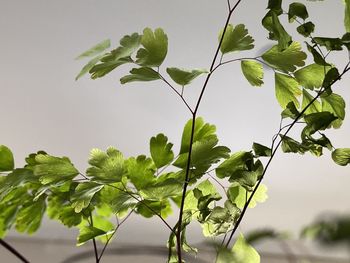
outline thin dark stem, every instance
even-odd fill
[[[0,239],[0,245],[1,245],[5,248],[20,260],[25,263],[30,263],[23,255],[8,243],[2,239]]]
[[[350,61],[345,67],[342,73],[335,79],[326,87],[322,90],[307,104],[288,128],[284,133],[281,138],[278,142],[276,146],[272,151],[272,153],[265,167],[261,177],[258,181],[253,191],[243,209],[238,220],[237,221],[234,227],[226,244],[226,247],[228,247],[234,235],[244,216],[251,201],[254,196],[264,177],[276,153],[284,138],[294,126],[303,115],[310,106],[328,89],[335,83],[341,79],[343,75],[347,73],[350,69],[349,65]]]
[[[119,221],[115,229],[109,237],[107,237],[107,239],[106,243],[102,249],[101,253],[100,254],[98,260],[99,258],[99,262],[100,261],[110,241],[116,233],[119,228],[131,215],[134,211],[135,210],[130,211],[128,215],[120,222]]]
[[[193,114],[193,110],[192,109],[182,95],[183,95],[183,92],[181,93],[175,89],[175,87],[168,82],[161,74],[159,74],[160,78],[177,94],[181,99],[191,113]],[[182,89],[183,91],[183,88]]]
[[[97,247],[95,238],[92,239],[93,244],[95,257],[96,263],[99,263],[99,260]],[[93,221],[92,214],[90,211],[90,226],[93,227]]]
[[[192,123],[190,141],[188,155],[186,170],[184,183],[183,184],[183,188],[181,201],[178,220],[177,225],[176,235],[178,263],[182,263],[182,256],[181,237],[182,227],[183,213],[187,188],[189,183],[189,179],[191,163],[192,147],[194,139],[195,124],[196,116],[198,109],[210,78],[213,73],[213,69],[215,65],[226,31],[230,20],[233,13],[239,4],[243,0],[238,0],[234,6],[230,10],[226,20],[222,35],[218,45],[210,67],[209,73],[206,78],[201,91],[194,110],[192,113]]]

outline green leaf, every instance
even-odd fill
[[[264,75],[263,68],[262,64],[256,61],[248,60],[242,60],[241,63],[241,68],[243,73],[245,77],[252,86],[260,86],[264,83],[263,80]]]
[[[282,51],[289,47],[292,42],[292,38],[291,37],[286,31],[280,22],[278,16],[279,14],[274,11],[275,10],[270,10],[265,16],[262,21],[262,25],[269,31],[269,39],[278,41],[278,46],[277,44],[278,51]]]
[[[350,32],[350,0],[344,0],[345,6],[344,23],[344,27],[345,25],[346,32]]]
[[[281,14],[283,10],[282,9],[281,4],[282,6],[282,0],[270,0],[268,1],[268,5],[267,9],[269,9],[274,10],[277,14]]]
[[[14,160],[13,155],[10,149],[4,145],[0,145],[0,172],[10,171],[14,169]]]
[[[310,21],[305,23],[304,23],[299,26],[296,28],[297,32],[305,37],[309,37],[311,33],[312,34],[313,33],[315,29],[315,25]]]
[[[344,100],[340,95],[333,93],[327,96],[321,96],[322,106],[322,111],[326,111],[332,113],[341,120],[344,120],[345,116],[345,107],[346,105]]]
[[[156,137],[152,137],[150,141],[150,152],[153,160],[157,168],[160,168],[171,163],[172,162],[174,158],[174,154],[172,150],[171,149],[173,145],[172,143],[168,143],[168,138],[163,134],[158,134]]]
[[[17,215],[16,222],[16,227],[17,231],[22,232],[26,232],[30,234],[34,233],[39,228],[46,208],[45,197],[41,197],[36,201],[34,202],[30,200],[27,201],[20,209]]]
[[[337,51],[342,50],[342,46],[343,44],[341,39],[340,38],[336,38],[318,37],[314,37],[312,40],[312,42],[320,46],[326,47],[325,48],[329,51]]]
[[[93,66],[89,71],[90,75],[91,73],[91,78],[94,79],[100,78],[104,76],[112,71],[116,68],[124,64],[133,62],[131,58],[129,57],[124,57],[126,58],[121,58],[117,60],[113,60],[100,63]]]
[[[326,93],[328,93],[328,91],[331,91],[331,86],[339,79],[339,75],[340,76],[338,71],[337,68],[331,68],[327,73],[324,79],[322,86],[323,87],[326,89]]]
[[[34,166],[34,175],[40,177],[39,180],[43,185],[62,182],[73,179],[79,172],[73,165],[67,157],[63,157],[61,158],[52,156],[45,154],[39,154],[35,156],[35,160],[38,164]]]
[[[145,28],[141,39],[141,43],[144,48],[140,48],[137,53],[136,58],[137,58],[136,63],[142,66],[153,67],[159,67],[162,63],[167,55],[168,45],[168,40],[167,36],[161,28],[157,28],[154,32],[149,28]]]
[[[299,84],[305,88],[313,90],[313,89],[322,87],[323,82],[326,74],[330,69],[330,67],[328,66],[324,66],[316,64],[311,64],[294,72],[294,75]]]
[[[99,55],[101,56],[98,56],[90,60],[82,69],[76,77],[75,80],[77,80],[83,76],[91,70],[100,60],[103,56],[104,55]]]
[[[106,153],[98,149],[92,149],[90,155],[89,164],[93,167],[89,167],[86,172],[87,176],[93,177],[93,180],[100,182],[108,182],[106,183],[120,182],[122,178],[126,171],[126,168],[124,163],[124,159],[122,153],[113,147],[109,147],[106,152]]]
[[[282,118],[287,118],[296,119],[300,114],[294,103],[292,101],[288,103],[286,107],[281,113]]]
[[[172,67],[173,68],[167,68],[166,70],[169,75],[172,79],[173,81],[182,86],[188,85],[189,84],[196,78],[202,74],[208,73],[209,72],[205,69],[197,69],[189,70]]]
[[[292,77],[283,74],[277,73],[275,73],[275,93],[277,100],[282,108],[285,109],[288,104],[288,103],[292,102],[297,106],[295,107],[299,107],[299,103],[298,98],[301,94],[301,90],[300,90],[298,82]]]
[[[161,78],[158,72],[149,67],[143,67],[139,68],[134,68],[129,72],[132,74],[124,76],[120,80],[121,84],[124,84],[137,81],[152,81],[161,79]]]
[[[339,149],[335,149],[332,153],[332,158],[336,164],[337,163],[339,165],[344,166],[348,165],[350,162],[350,148],[337,148]]]
[[[304,115],[304,119],[307,125],[306,126],[303,130],[302,133],[302,138],[306,137],[311,138],[311,135],[318,131],[327,129],[333,121],[337,119],[338,118],[331,113],[329,112],[319,112],[317,113],[312,113],[305,116]]]
[[[232,24],[229,24],[226,29],[225,35],[224,35],[222,43],[220,47],[222,54],[230,53],[231,52],[238,51],[249,50],[254,48],[254,40],[249,34],[248,36],[248,31],[243,24],[240,24],[234,27]],[[221,40],[223,32],[223,30],[222,29],[219,35],[219,41]]]
[[[4,177],[4,181],[0,184],[0,200],[6,195],[10,192],[14,190],[14,189],[22,186],[30,182],[37,182],[38,178],[34,175],[32,170],[21,168],[13,170],[13,172]]]
[[[141,194],[145,199],[150,200],[155,200],[157,201],[166,199],[170,197],[175,197],[182,193],[182,183],[172,178],[169,178],[164,181],[160,182],[158,182],[155,184],[147,187],[141,190]]]
[[[294,21],[296,17],[298,17],[304,20],[308,18],[309,16],[305,5],[301,3],[295,2],[293,4],[292,2],[289,6],[288,16],[289,22],[293,22]]]
[[[315,100],[306,110],[304,113],[307,114],[320,112],[322,109],[320,102],[317,100]],[[306,90],[307,89],[303,89],[303,93],[302,106],[301,108],[303,109],[307,107],[305,106],[308,106],[314,98],[314,97],[309,94]]]
[[[227,191],[228,197],[231,202],[235,204],[238,208],[242,209],[246,204],[246,202],[250,197],[252,193],[247,191],[245,188],[236,183],[233,183]],[[261,184],[258,188],[253,197],[248,207],[250,208],[254,208],[257,204],[257,202],[262,203],[266,201],[268,197],[266,193],[267,192],[267,188],[265,185]]]
[[[292,42],[285,50],[281,51],[279,51],[278,46],[274,46],[263,54],[262,57],[267,63],[276,68],[286,72],[292,72],[296,70],[297,66],[301,67],[305,65],[304,59],[305,60],[307,56],[306,55],[302,50],[301,52],[301,47],[300,43],[296,42]]]
[[[316,64],[325,66],[328,65],[329,65],[322,56],[315,48],[316,45],[313,46],[309,45],[306,41],[305,43],[309,52],[313,55],[314,61]]]
[[[217,177],[221,178],[230,177],[236,173],[249,169],[246,167],[250,166],[253,161],[253,154],[250,152],[241,151],[236,153],[235,153],[222,163],[216,168],[216,173]]]
[[[108,39],[105,40],[95,45],[86,51],[79,55],[76,59],[80,59],[88,57],[91,57],[96,55],[102,52],[108,48],[110,47],[110,40]]]
[[[98,228],[90,226],[85,226],[80,229],[79,237],[78,235],[77,242],[78,240],[77,246],[81,246],[82,245],[88,241],[100,236],[105,235],[108,233]]]
[[[141,155],[136,158],[136,159],[132,157],[127,160],[127,173],[128,177],[135,187],[139,190],[143,189],[149,185],[153,184],[155,180],[155,176],[156,168],[152,160],[143,155]]]
[[[271,156],[272,153],[271,148],[265,146],[261,144],[257,143],[254,142],[252,148],[255,154],[255,157],[257,157],[263,156],[267,157]]]
[[[204,122],[203,118],[199,117],[198,116],[195,120],[193,143],[203,140],[213,138],[217,138],[215,134],[216,130],[216,129],[215,125],[212,125]],[[180,154],[189,152],[190,141],[192,128],[192,119],[186,123],[186,124],[183,131],[182,136]]]
[[[257,251],[251,246],[247,243],[242,234],[240,234],[240,235],[236,241],[232,249],[232,251],[234,254],[236,259],[235,263],[260,263],[260,257]]]
[[[156,201],[147,200],[143,200],[143,201],[138,203],[135,209],[135,212],[146,218],[150,218],[156,215],[160,215],[164,218],[168,217],[172,212],[171,205],[169,201],[168,200]]]
[[[295,140],[287,136],[284,136],[280,135],[282,142],[281,148],[284,153],[296,153],[303,154],[308,151],[308,148],[302,144]]]
[[[141,37],[138,33],[134,33],[131,35],[125,35],[120,41],[120,46],[109,53],[106,54],[101,61],[106,62],[117,61],[123,58],[127,58],[131,56],[137,49],[140,46],[141,42]]]
[[[104,186],[104,185],[99,184],[91,182],[89,182],[79,183],[71,197],[72,207],[74,207],[76,213],[80,213],[83,209],[88,207],[91,201],[95,194],[101,190]]]

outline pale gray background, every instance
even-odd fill
[[[68,155],[80,170],[84,171],[90,149],[95,147],[104,149],[112,144],[128,156],[148,153],[148,142],[150,137],[163,131],[175,145],[178,151],[183,126],[190,116],[181,102],[170,89],[160,82],[120,85],[119,78],[129,70],[128,65],[102,79],[93,81],[86,77],[76,82],[74,78],[85,62],[73,60],[78,54],[104,39],[111,38],[114,47],[123,35],[141,31],[146,26],[164,28],[169,38],[169,52],[162,68],[163,73],[167,66],[209,68],[217,43],[217,36],[225,21],[227,9],[225,0],[176,0],[131,0],[127,1],[107,0],[62,0],[58,1],[38,0],[24,1],[14,0],[8,1],[0,0],[0,66],[1,116],[0,143],[7,145],[14,151],[17,165],[21,166],[25,157],[28,153],[43,149],[56,156]],[[257,227],[268,226],[297,233],[301,226],[310,221],[322,211],[349,212],[349,167],[339,167],[330,159],[330,153],[326,152],[323,158],[278,153],[264,181],[269,189],[269,201],[248,212],[241,227],[243,231]],[[232,151],[249,150],[254,141],[268,145],[279,124],[280,108],[274,97],[273,75],[269,71],[265,72],[265,85],[260,88],[251,87],[243,77],[237,62],[219,70],[211,80],[198,114],[217,126],[218,134],[222,144],[230,147]],[[259,23],[266,10],[267,0],[243,0],[232,20],[233,24],[244,23],[258,43],[255,50],[232,55],[232,57],[255,56],[268,48],[271,42],[267,40],[267,33]],[[318,25],[316,35],[338,36],[344,34],[343,19],[343,5],[341,0],[330,0],[322,2],[309,2],[311,19]],[[163,244],[168,235],[158,219],[141,221],[135,217],[125,225],[121,237],[128,242],[133,240]],[[349,147],[350,120],[346,120],[341,130],[326,132],[336,147]],[[38,236],[54,238],[70,236],[67,231],[48,221]],[[204,79],[200,77],[184,92],[193,105]],[[350,79],[347,75],[334,89],[348,102],[350,98],[349,85]],[[348,55],[344,52],[333,57],[335,62],[344,65]],[[198,241],[202,238],[195,227],[193,240]],[[149,233],[151,237],[144,239]]]

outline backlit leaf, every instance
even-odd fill
[[[313,33],[315,29],[315,25],[311,22],[310,21],[305,23],[304,23],[297,27],[297,32],[305,37],[309,37],[311,33],[312,34]]]
[[[342,50],[342,46],[343,44],[340,38],[335,38],[319,37],[315,37],[312,39],[313,43],[317,44],[317,45],[325,47],[328,51],[337,51]]]
[[[261,144],[257,143],[254,142],[252,148],[254,151],[256,157],[264,156],[265,157],[271,156],[272,152],[271,153],[271,148],[265,146]]]
[[[304,115],[304,119],[307,125],[306,126],[303,130],[302,133],[302,138],[306,137],[311,138],[311,135],[318,131],[327,129],[333,121],[337,119],[338,118],[331,113],[329,112],[319,112],[317,113],[312,113],[305,116]]]
[[[263,54],[262,57],[267,63],[274,67],[283,71],[290,72],[291,72],[295,71],[297,67],[301,67],[305,65],[306,54],[302,51],[301,52],[301,47],[300,43],[296,42],[292,42],[290,46],[288,46],[285,50],[281,51],[279,51],[278,46],[274,46]]]
[[[80,231],[79,235],[77,239],[77,246],[78,246],[82,245],[88,241],[100,236],[108,234],[107,233],[107,232],[98,228],[97,228],[90,226],[85,226],[80,229]]]
[[[88,57],[91,57],[96,55],[102,52],[108,48],[110,47],[110,40],[108,39],[105,40],[95,45],[86,51],[79,55],[76,59],[80,59]]]
[[[143,67],[139,68],[134,68],[129,72],[132,74],[124,76],[120,80],[121,84],[124,84],[137,81],[152,81],[160,79],[160,76],[158,72],[149,67]]]
[[[153,160],[157,168],[159,168],[171,163],[174,158],[174,154],[172,150],[171,149],[173,145],[172,143],[168,143],[168,138],[163,134],[159,134],[155,137],[152,137],[150,141],[150,152]]]
[[[104,55],[100,55],[90,60],[82,69],[76,77],[75,80],[77,80],[83,76],[91,70],[100,60],[103,56]]]
[[[298,98],[301,94],[302,93],[299,87],[298,83],[294,78],[284,74],[276,73],[275,76],[275,93],[277,100],[283,109],[285,109],[288,104],[288,103],[292,102],[297,106],[295,107],[299,107],[299,103]]]
[[[344,24],[346,31],[346,32],[350,32],[350,0],[344,0],[345,5]]]
[[[264,74],[262,65],[259,62],[250,60],[242,60],[241,63],[241,68],[243,73],[245,77],[252,86],[260,86],[264,83],[263,80]]]
[[[304,113],[307,114],[313,113],[320,112],[322,108],[320,102],[317,100],[315,100],[307,109]],[[307,107],[305,106],[308,106],[314,98],[314,97],[309,94],[306,90],[307,89],[303,89],[303,93],[302,106],[301,108],[303,109]]]
[[[345,116],[345,107],[346,105],[344,100],[340,95],[333,93],[327,96],[321,96],[322,106],[322,111],[326,111],[332,113],[337,117],[342,120],[344,120]]]
[[[140,46],[141,42],[141,37],[138,33],[134,33],[131,35],[125,35],[120,41],[120,46],[109,53],[106,54],[101,61],[104,62],[118,61],[119,59],[130,57],[137,49]]]
[[[286,118],[297,119],[300,114],[294,103],[292,101],[288,103],[286,107],[281,113],[282,118]]]
[[[227,191],[228,196],[232,203],[236,204],[237,207],[241,209],[246,205],[246,199],[248,200],[250,197],[252,193],[247,191],[245,188],[236,183],[233,183]],[[267,192],[267,188],[265,185],[261,184],[258,188],[253,197],[248,207],[250,208],[254,208],[257,204],[257,202],[262,203],[266,201],[268,197],[266,193]]]
[[[156,168],[152,159],[148,158],[143,155],[141,155],[136,158],[132,157],[127,160],[127,173],[128,177],[130,180],[138,190],[140,190],[152,184],[155,180],[155,178]]]
[[[305,41],[308,51],[313,55],[314,61],[315,63],[319,65],[323,65],[324,66],[329,65],[322,56],[316,49],[315,46],[317,45],[312,46],[310,45],[306,42]]]
[[[172,67],[173,68],[167,68],[166,70],[169,75],[172,79],[173,81],[182,86],[188,85],[189,84],[196,78],[202,74],[208,73],[209,72],[205,69],[197,69],[189,70]]]
[[[288,153],[296,153],[303,154],[308,151],[308,148],[299,142],[287,136],[281,136],[282,142],[282,143],[281,147],[283,152]]]
[[[150,28],[146,28],[143,30],[143,34],[141,38],[141,43],[143,47],[138,50],[136,57],[137,58],[136,63],[142,66],[151,67],[159,67],[162,63],[167,55],[168,45],[168,39],[162,28],[158,28],[153,32]]]
[[[225,54],[230,52],[247,50],[255,48],[254,47],[254,40],[248,33],[248,31],[243,24],[240,24],[234,27],[232,24],[229,24],[226,29],[226,30],[222,43],[220,47],[222,54]],[[222,30],[219,35],[219,41],[221,40],[223,32],[223,30]]]
[[[252,246],[247,243],[242,234],[240,234],[233,247],[232,250],[235,256],[235,263],[260,263],[260,257],[258,253]]]
[[[0,145],[0,172],[9,171],[13,170],[14,166],[14,160],[13,155],[10,149],[4,145]]]
[[[92,198],[93,198],[95,194],[101,190],[104,186],[104,185],[99,184],[91,182],[84,182],[84,183],[77,184],[79,185],[75,188],[73,195],[71,197],[72,207],[74,207],[76,213],[80,213],[83,209],[88,207]]]
[[[324,66],[316,64],[311,64],[294,72],[294,75],[299,84],[305,88],[313,90],[313,89],[322,87],[323,82],[326,74],[329,71],[330,67],[328,66]]]
[[[335,149],[332,153],[332,158],[336,164],[337,163],[339,165],[344,166],[348,165],[350,162],[350,148],[337,148],[339,149]]]

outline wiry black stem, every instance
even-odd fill
[[[206,78],[202,88],[194,110],[192,114],[192,123],[190,141],[188,155],[186,170],[184,183],[183,184],[183,188],[181,202],[180,206],[179,217],[177,223],[176,235],[177,249],[178,263],[182,263],[182,254],[181,239],[182,225],[183,213],[187,188],[189,183],[189,179],[191,164],[192,146],[194,139],[195,124],[196,116],[198,109],[210,78],[211,78],[216,61],[218,57],[219,52],[230,20],[233,13],[239,4],[243,0],[238,0],[234,6],[230,10],[224,27],[223,32],[211,64],[210,68],[209,73]]]
[[[8,243],[2,239],[0,239],[0,244],[15,256],[24,263],[30,263],[23,255]]]
[[[227,239],[226,247],[228,247],[233,237],[243,218],[251,201],[253,198],[265,175],[267,170],[284,138],[304,114],[309,107],[327,90],[335,83],[341,79],[343,75],[347,73],[350,69],[349,65],[350,63],[348,63],[345,67],[342,73],[335,79],[326,87],[317,94],[303,109],[294,120],[283,135],[282,136],[282,137],[278,142],[276,146],[273,150],[271,155],[265,167],[261,177],[257,183],[242,211],[239,218],[232,231],[228,240]]]

